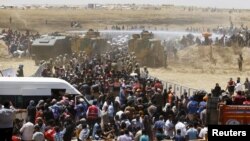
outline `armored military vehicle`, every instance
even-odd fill
[[[160,40],[156,39],[153,38],[153,33],[151,33],[147,31],[142,31],[141,34],[134,34],[132,35],[132,39],[130,39],[128,44],[130,53],[131,52],[134,52],[137,59],[142,66],[155,67],[160,67],[164,66],[165,61],[164,60],[165,56],[164,55],[164,49],[162,45]]]
[[[33,41],[33,42],[31,46],[31,55],[37,65],[40,61],[41,60],[48,60],[49,58],[53,58],[59,55],[67,53],[67,54],[71,54],[71,50],[69,37],[65,36],[46,36],[39,38]]]

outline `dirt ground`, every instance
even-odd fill
[[[246,11],[235,12],[231,13],[227,10],[222,10],[218,12],[202,12],[201,8],[193,11],[188,11],[181,7],[169,7],[161,10],[99,10],[77,9],[30,9],[26,10],[16,9],[0,9],[0,29],[9,27],[20,30],[30,29],[32,31],[38,31],[41,33],[72,30],[70,27],[70,21],[79,21],[83,27],[75,30],[79,30],[91,28],[96,29],[102,29],[116,24],[128,26],[141,24],[151,28],[155,26],[175,30],[183,30],[188,27],[209,28],[220,26],[229,26],[229,18],[238,26],[243,23],[249,27],[250,27],[250,12]],[[211,47],[199,47],[193,46],[178,52],[178,60],[170,59],[169,66],[167,69],[161,68],[156,69],[150,68],[149,71],[151,75],[163,80],[172,82],[193,88],[202,89],[209,91],[214,87],[215,83],[219,83],[224,89],[229,78],[241,77],[243,81],[250,73],[250,48],[238,49],[212,47],[213,57],[216,61],[216,65],[210,58]],[[23,64],[25,76],[31,76],[37,69],[33,60],[28,58],[24,59],[14,58],[14,59],[9,56],[7,50],[2,41],[0,41],[0,69],[13,68],[17,68],[19,64]],[[243,72],[239,72],[237,68],[237,51],[242,51],[244,57]],[[12,19],[12,24],[9,23],[10,16]],[[47,24],[44,23],[47,19]]]
[[[218,26],[229,26],[229,19],[231,19],[235,25],[240,25],[243,23],[246,25],[250,25],[250,12],[246,11],[241,11],[231,12],[228,10],[221,10],[217,12],[213,12],[205,11],[201,9],[195,9],[192,11],[188,11],[187,8],[181,7],[166,7],[159,10],[148,9],[134,10],[108,10],[100,9],[96,10],[86,9],[62,9],[64,8],[56,9],[28,9],[24,10],[20,9],[0,9],[0,27],[5,28],[11,27],[16,28],[20,30],[29,29],[43,33],[59,31],[73,30],[70,27],[70,21],[78,21],[83,26],[78,30],[91,28],[96,29],[103,29],[108,26],[109,27],[112,25],[132,25],[137,25],[141,24],[151,28],[158,27],[158,29],[165,28],[171,29],[182,30],[188,27],[192,27],[204,29],[208,28],[214,28]],[[12,18],[12,22],[10,25],[9,20],[10,16]]]
[[[38,67],[39,66],[35,66],[35,62],[32,60],[28,58],[12,58],[8,53],[7,47],[6,46],[2,40],[0,40],[0,70],[2,70],[10,68],[14,68],[16,71],[17,69],[20,64],[24,65],[24,75],[26,76],[30,76],[34,74]]]
[[[192,88],[199,89],[203,89],[207,91],[211,91],[211,89],[215,87],[215,83],[219,83],[223,90],[225,89],[228,81],[231,76],[235,81],[237,77],[240,77],[242,82],[244,82],[246,77],[250,76],[250,58],[249,54],[250,50],[249,48],[238,49],[240,48],[235,49],[226,47],[226,48],[212,46],[212,60],[210,57],[211,47],[209,46],[203,47],[205,46],[192,46],[180,51],[177,53],[178,60],[170,59],[167,69],[163,68],[153,69],[148,69],[151,75],[163,80],[186,86]],[[238,69],[237,61],[239,51],[243,54],[244,61],[243,64],[243,70],[241,73]]]

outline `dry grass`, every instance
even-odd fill
[[[238,25],[242,23],[249,25],[250,21],[250,13],[246,12],[236,13],[230,14],[226,11],[212,13],[210,12],[202,12],[201,10],[189,11],[183,9],[179,7],[170,7],[166,9],[156,10],[99,10],[77,9],[31,9],[27,10],[15,9],[0,9],[0,27],[12,27],[20,29],[31,29],[42,32],[61,31],[70,30],[70,21],[79,21],[83,26],[83,28],[88,29],[88,28],[103,29],[104,27],[116,24],[125,25],[130,25],[141,24],[149,26],[154,26],[167,27],[173,29],[184,29],[187,27],[200,27],[198,28],[216,27],[219,25],[229,25],[229,15],[232,19]],[[9,24],[9,17],[12,17],[12,25]],[[45,23],[46,19],[48,22],[47,26]]]

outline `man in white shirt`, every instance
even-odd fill
[[[117,140],[120,141],[132,141],[133,140],[131,136],[129,135],[129,131],[127,130],[125,130],[123,135],[120,135]]]
[[[186,125],[182,122],[184,121],[181,117],[175,126],[176,133],[179,128],[181,131],[181,136],[184,136],[185,138],[186,134]]]
[[[237,82],[235,88],[235,92],[242,91],[243,91],[243,88],[241,82],[240,84],[240,80],[237,80]]]
[[[82,129],[79,136],[79,140],[82,141],[86,141],[89,136],[90,131],[89,130],[87,126],[87,124],[82,124]]]
[[[169,116],[169,120],[168,118],[167,121],[165,123],[165,134],[171,138],[172,137],[174,137],[174,127],[175,129],[173,122],[173,116]]]
[[[199,138],[205,139],[207,135],[208,129],[206,126],[202,128],[199,134]]]
[[[20,130],[20,131],[22,135],[22,137],[21,137],[23,141],[31,141],[32,139],[33,134],[34,130],[34,124],[29,121],[28,122],[24,124]]]
[[[107,102],[108,106],[108,114],[111,120],[112,119],[114,118],[114,109],[113,104],[109,101]]]
[[[10,103],[11,102],[7,101],[3,103],[4,107],[0,106],[0,140],[11,140],[13,127],[13,121],[15,116],[15,112],[10,107]]]
[[[121,117],[124,112],[122,110],[118,110],[120,111],[116,112],[116,116],[120,117],[118,118],[121,119]]]

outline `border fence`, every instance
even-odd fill
[[[152,76],[149,75],[148,78],[151,79],[156,79],[162,82],[163,86],[163,88],[167,90],[168,90],[171,86],[173,90],[178,97],[179,97],[185,92],[187,92],[187,95],[190,96],[194,94],[195,94],[196,91],[198,91],[198,89],[191,88],[186,86],[184,86],[180,84],[175,83],[162,80],[156,77]]]
[[[151,79],[156,79],[161,81],[163,85],[164,89],[168,90],[171,86],[173,90],[178,97],[179,97],[185,92],[187,92],[188,97],[189,96],[193,95],[197,90],[198,92],[198,89],[191,88],[186,86],[183,86],[183,85],[171,82],[165,81],[150,75],[148,75],[148,78]],[[42,63],[44,64],[41,64],[37,70],[32,76],[35,77],[41,77],[41,74],[43,70],[46,66],[46,63]],[[143,72],[139,72],[143,75],[146,76],[146,74],[142,74],[145,72],[141,71]]]

